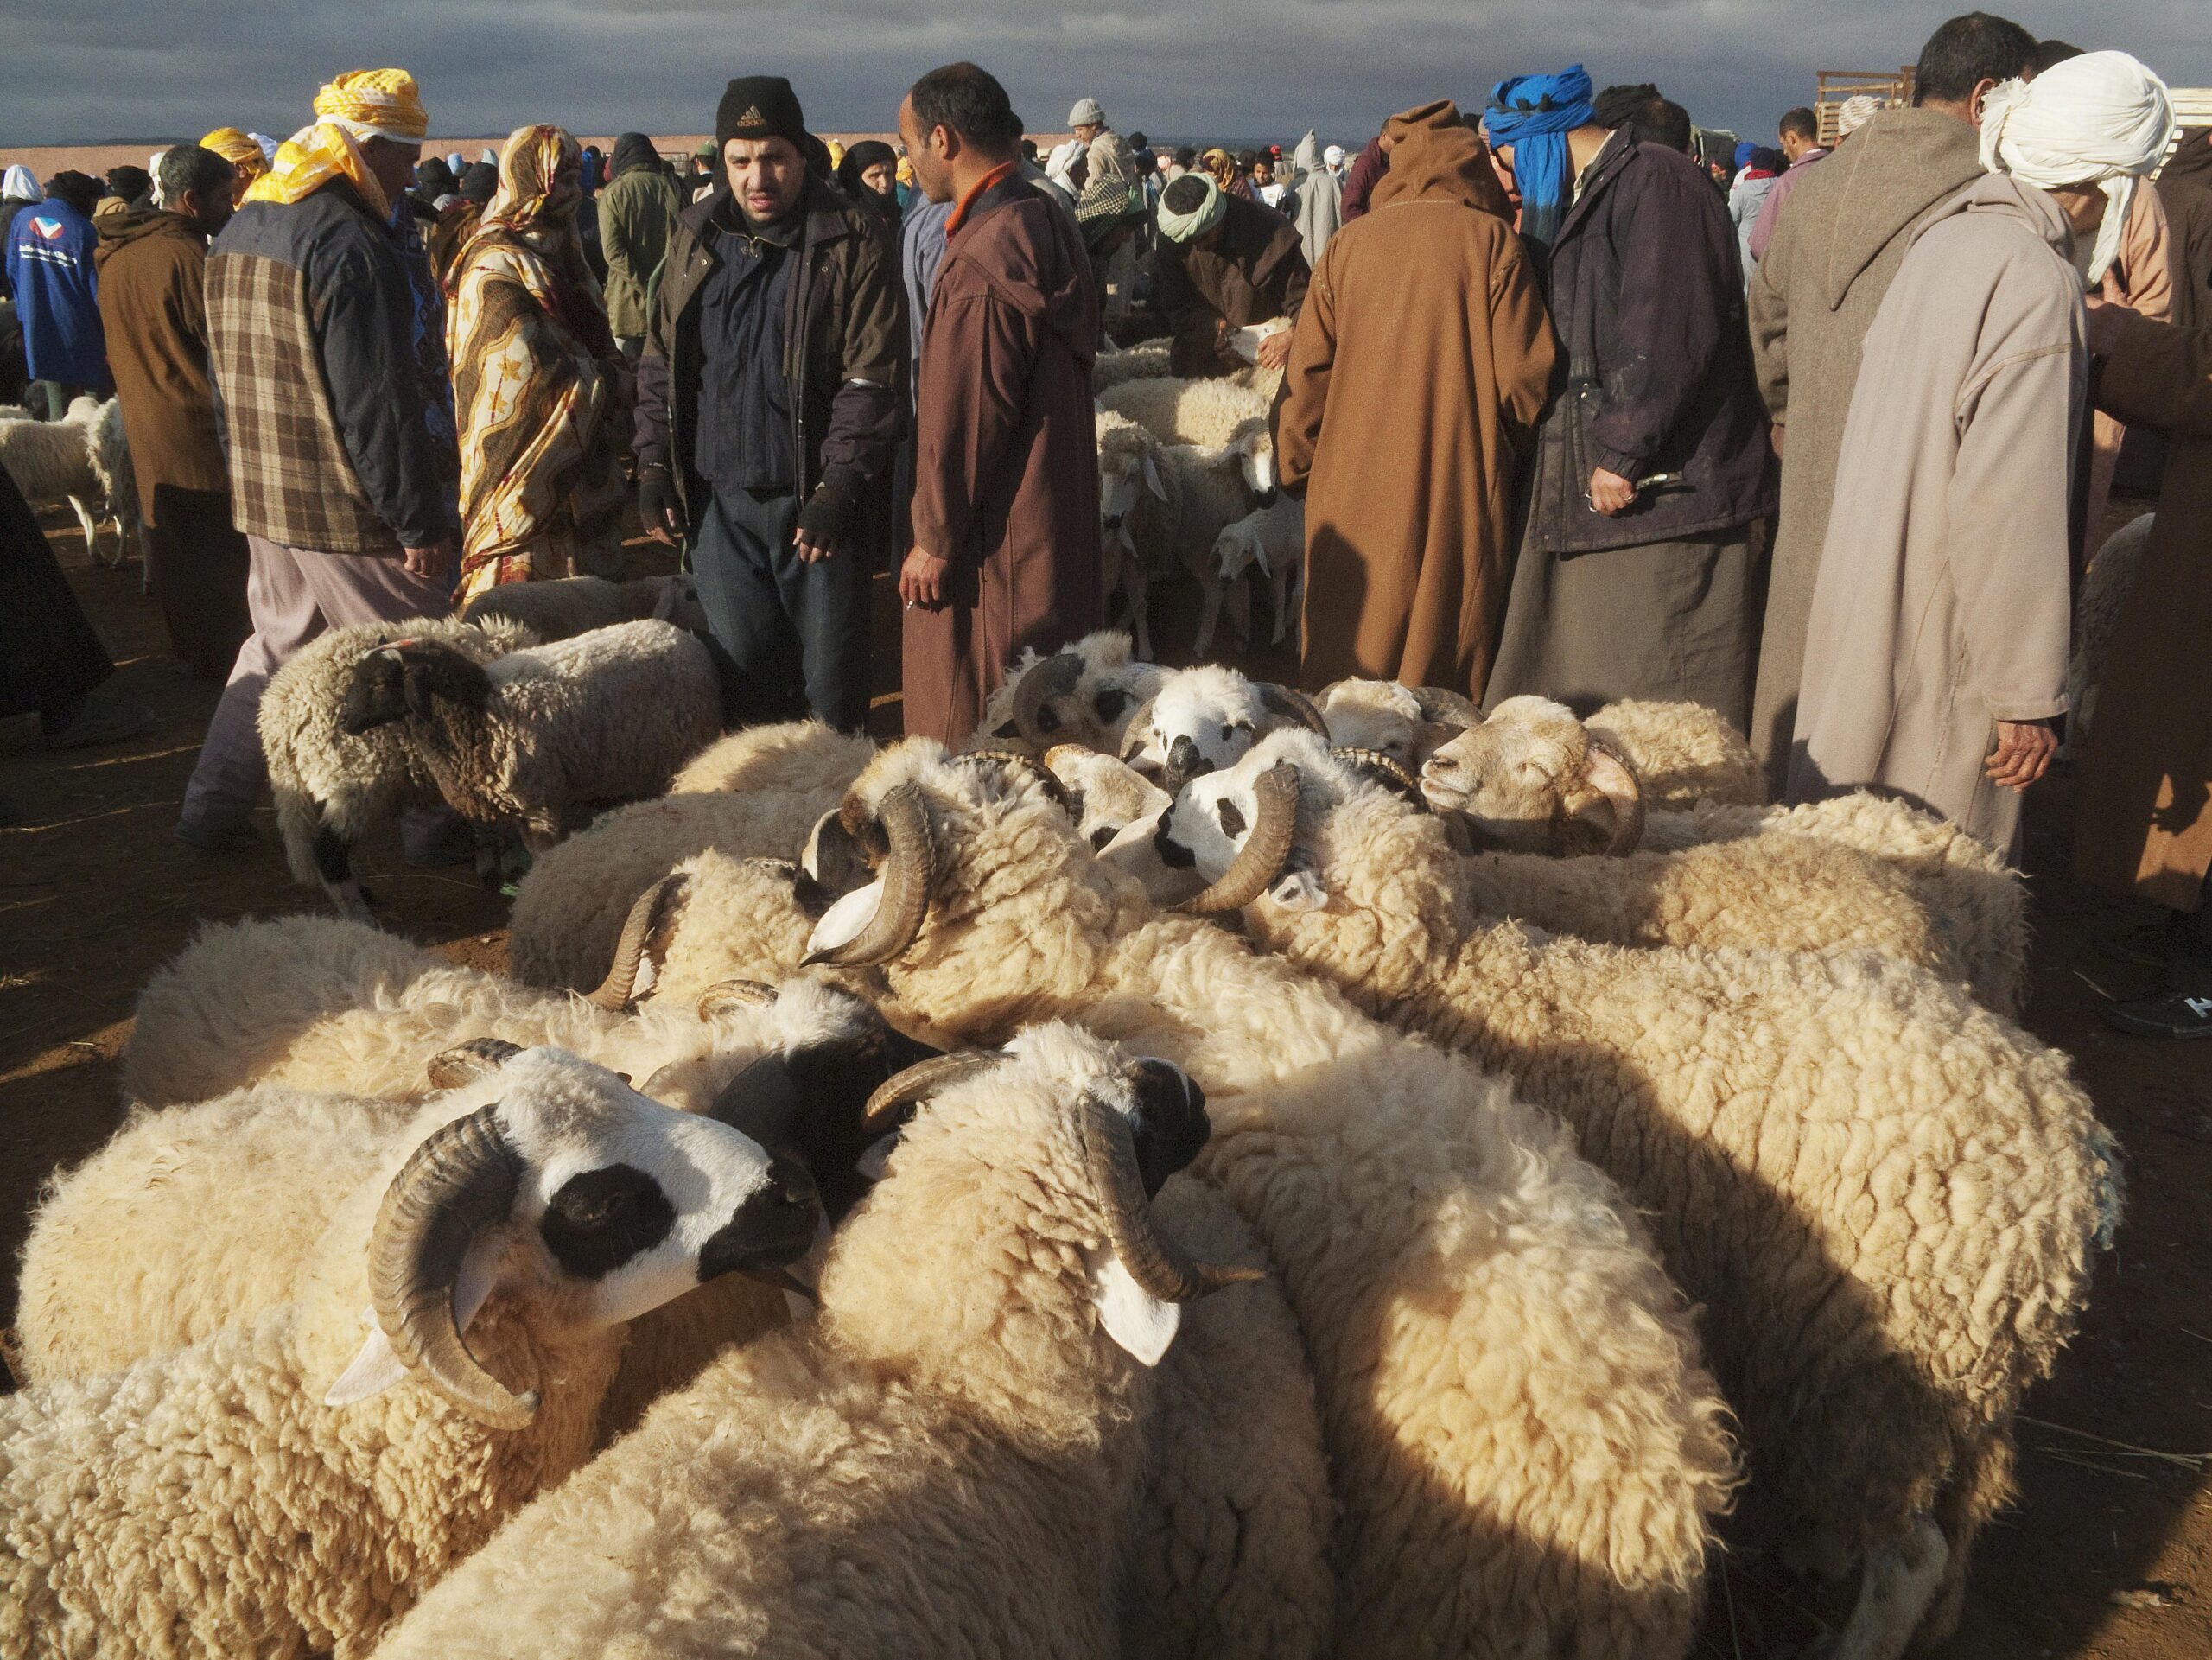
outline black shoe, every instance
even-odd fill
[[[2118,1030],[2135,1035],[2171,1040],[2212,1037],[2212,986],[2198,985],[2113,1002],[2104,1010],[2107,1022]]]

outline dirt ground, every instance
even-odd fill
[[[2028,1026],[2069,1053],[2128,1154],[2129,1211],[2115,1252],[2102,1264],[2088,1323],[2053,1380],[2035,1391],[2022,1434],[2020,1502],[1982,1541],[1963,1630],[1940,1651],[1950,1660],[2197,1660],[2212,1652],[2212,1511],[2204,1471],[2212,1452],[2212,1235],[2203,1218],[2212,1181],[2212,1046],[2159,1046],[2113,1034],[2097,1018],[2101,996],[2139,989],[2147,977],[2098,955],[2094,942],[2145,919],[2139,908],[2077,886],[2065,867],[2071,783],[2061,776],[2031,799],[2028,867],[2037,937]],[[143,737],[111,747],[48,754],[31,719],[0,723],[0,791],[19,816],[0,830],[0,1310],[13,1310],[14,1267],[28,1209],[48,1174],[88,1154],[120,1122],[117,1060],[139,986],[205,920],[314,908],[317,899],[289,881],[265,809],[256,849],[217,856],[192,852],[168,834],[215,694],[175,665],[135,562],[117,571],[90,566],[66,512],[45,515],[73,585],[120,667],[112,688],[155,716]],[[389,836],[365,848],[363,868],[404,932],[458,958],[495,969],[505,961],[505,904],[462,870],[410,871]],[[1821,1635],[1823,1600],[1738,1550],[1722,1559],[1698,1653],[1727,1660],[1796,1655]],[[887,594],[880,610],[883,684],[895,684],[895,611]],[[895,722],[895,703],[885,699],[879,722]]]

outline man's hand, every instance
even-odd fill
[[[2059,743],[2054,725],[2047,722],[2015,722],[2000,721],[1996,722],[1997,740],[1995,748],[1986,761],[1986,774],[1999,786],[2021,792],[2045,774]]]
[[[950,569],[950,561],[932,556],[918,544],[911,550],[902,565],[899,580],[899,595],[908,607],[918,605],[932,609],[942,601],[944,579]]]
[[[1615,516],[1632,506],[1636,499],[1636,493],[1630,480],[1604,468],[1592,469],[1586,494],[1594,510],[1602,515]]]
[[[2109,357],[2116,351],[2127,323],[2136,314],[2093,292],[2087,296],[2088,317],[2086,333],[2086,347],[2093,356]]]
[[[406,546],[403,548],[404,568],[411,575],[420,579],[434,582],[444,581],[447,576],[450,549],[449,544],[442,541],[425,546]]]
[[[835,550],[827,544],[809,540],[807,529],[802,525],[794,531],[793,542],[802,563],[809,564],[831,557]]]
[[[1778,460],[1784,456],[1785,424],[1778,421],[1771,423],[1770,429],[1770,441],[1772,452]]]
[[[649,538],[671,547],[679,544],[683,528],[680,509],[671,480],[664,471],[648,471],[639,480],[639,508],[641,523]]]
[[[1285,328],[1262,340],[1256,349],[1256,361],[1259,367],[1269,370],[1281,370],[1286,366],[1290,354],[1293,329]]]

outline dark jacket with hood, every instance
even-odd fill
[[[887,485],[904,422],[908,325],[896,255],[864,213],[822,182],[810,178],[797,209],[803,222],[788,258],[798,261],[785,289],[783,363],[798,468],[792,488],[849,514]],[[698,524],[709,492],[696,449],[704,353],[701,335],[703,292],[721,262],[714,248],[722,233],[709,223],[732,200],[726,182],[678,215],[639,365],[635,447],[642,474],[664,468],[671,478],[689,524]]]
[[[1098,299],[1090,263],[1071,218],[1020,176],[1001,175],[953,217],[931,290],[919,376],[912,531],[917,545],[950,562],[944,605],[905,612],[904,684],[906,732],[963,741],[981,719],[983,703],[1025,646],[1046,653],[1102,626],[1100,535],[1095,416],[1090,373],[1098,328]]]
[[[1735,236],[1725,207],[1702,169],[1675,151],[1632,141],[1624,131],[1609,139],[1562,222],[1550,256],[1547,289],[1563,366],[1541,433],[1525,550],[1570,553],[1679,540],[1743,526],[1775,511],[1777,487],[1766,417],[1751,368]],[[1659,474],[1681,474],[1681,484],[1644,494],[1613,518],[1597,513],[1586,494],[1596,467],[1633,480]]]
[[[625,133],[617,138],[611,157],[612,178],[598,196],[595,209],[601,252],[607,266],[604,290],[609,326],[615,336],[633,340],[647,334],[651,307],[683,202],[676,182],[648,138],[639,133]]]
[[[1157,304],[1173,333],[1170,372],[1179,377],[1219,376],[1244,366],[1242,359],[1216,350],[1216,324],[1224,319],[1233,328],[1285,317],[1294,322],[1306,294],[1311,274],[1296,225],[1273,209],[1230,194],[1213,245],[1204,247],[1162,239],[1158,250]]]
[[[2183,132],[2178,148],[2158,177],[2156,189],[2169,221],[2169,258],[2172,285],[2171,323],[2183,328],[2212,328],[2212,129],[2193,128]]]
[[[165,485],[195,493],[227,493],[229,488],[209,374],[204,281],[207,242],[196,226],[175,213],[148,209],[113,217],[102,225],[95,258],[99,277],[99,301],[142,511],[148,523],[156,523],[156,487]]]

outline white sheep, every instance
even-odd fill
[[[1141,495],[1147,492],[1164,499],[1166,492],[1158,474],[1159,441],[1135,420],[1101,409],[1095,418],[1100,482],[1102,599],[1111,608],[1118,600],[1141,656],[1150,657],[1149,597],[1152,584],[1173,574],[1172,566],[1154,567],[1138,550],[1131,522]]]
[[[128,553],[128,525],[138,518],[134,487],[128,474],[128,446],[122,442],[118,404],[81,397],[73,401],[62,419],[52,422],[33,419],[24,411],[21,418],[0,420],[0,461],[29,502],[67,499],[79,523],[88,554],[99,557],[99,542],[92,504],[99,504],[117,524],[118,537],[115,557],[105,563],[118,568]],[[127,484],[132,491],[127,511],[118,490]]]
[[[1158,816],[1173,800],[1166,791],[1111,755],[1068,743],[1046,750],[1043,763],[1068,792],[1070,816],[1075,820],[1077,835],[1094,849],[1104,849],[1128,824]]]
[[[1269,413],[1272,394],[1226,378],[1163,378],[1129,380],[1097,393],[1099,407],[1137,421],[1164,444],[1187,444],[1210,449],[1226,446],[1255,417],[1264,423]],[[1271,442],[1262,452],[1272,458]],[[1267,487],[1255,480],[1255,490]]]
[[[1579,1160],[1563,1128],[1471,1066],[1354,1011],[1336,991],[1197,918],[1156,915],[1139,886],[1094,855],[1075,832],[1065,788],[1029,763],[945,752],[912,739],[877,758],[841,810],[862,843],[883,847],[878,880],[842,898],[815,927],[813,951],[890,994],[886,1012],[908,1029],[985,1042],[1029,1021],[1063,1017],[1183,1066],[1207,1090],[1216,1134],[1198,1167],[1252,1223],[1279,1264],[1313,1362],[1338,1498],[1340,1623],[1368,1653],[1541,1652],[1567,1631],[1592,1654],[1680,1657],[1695,1625],[1710,1523],[1732,1480],[1723,1404],[1700,1364],[1690,1317],[1611,1184]],[[760,938],[774,896],[762,882],[733,914],[699,888],[675,919],[671,963],[696,934],[714,943],[734,926]]]
[[[1270,643],[1280,646],[1297,620],[1304,587],[1305,524],[1303,502],[1286,495],[1226,527],[1216,541],[1218,580],[1231,595],[1242,594],[1242,578],[1255,568],[1269,581],[1275,622]]]
[[[1202,656],[1210,646],[1226,595],[1219,577],[1214,544],[1223,530],[1273,498],[1271,476],[1264,489],[1254,482],[1266,436],[1264,419],[1257,418],[1225,446],[1215,447],[1162,443],[1150,452],[1151,467],[1123,528],[1137,563],[1154,579],[1179,571],[1189,576],[1199,590],[1201,605],[1193,652]]]
[[[1869,953],[1619,949],[1478,920],[1460,897],[1460,862],[1437,818],[1306,734],[1268,737],[1232,770],[1191,782],[1152,841],[1166,863],[1190,863],[1211,886],[1192,907],[1239,911],[1254,938],[1342,988],[1361,1007],[1493,1066],[1573,1128],[1584,1153],[1608,1170],[1654,1219],[1670,1269],[1705,1314],[1714,1364],[1744,1424],[1750,1462],[1823,1561],[1864,1563],[1861,1596],[1835,1653],[1850,1660],[1893,1660],[1918,1628],[1939,1638],[1955,1619],[1974,1536],[2010,1493],[2012,1425],[2026,1386],[2049,1372],[2084,1307],[2093,1259],[2117,1222],[2118,1150],[2061,1055],[1925,972]]]
[[[2073,626],[2074,642],[2069,676],[2069,713],[2066,739],[2070,748],[2085,738],[2094,720],[2099,687],[2109,652],[2156,522],[2156,514],[2144,513],[2109,536],[2086,569],[2075,600]]]
[[[501,619],[476,626],[452,619],[348,626],[329,630],[295,654],[270,677],[258,705],[257,722],[289,868],[296,881],[322,887],[342,914],[366,922],[372,898],[353,873],[351,850],[365,836],[404,807],[436,805],[442,798],[420,751],[395,727],[353,735],[340,724],[341,705],[356,664],[365,651],[401,638],[439,639],[478,662],[488,662],[537,642],[529,632]]]
[[[1324,720],[1332,745],[1382,754],[1407,767],[1417,767],[1437,746],[1482,720],[1479,709],[1462,694],[1432,687],[1408,687],[1394,681],[1352,677],[1330,683],[1312,700]]]
[[[651,1103],[606,1071],[552,1050],[508,1057],[476,1091],[451,1097],[452,1114],[353,1191],[302,1269],[294,1299],[253,1320],[118,1373],[28,1390],[0,1402],[0,1499],[10,1548],[0,1555],[0,1651],[25,1657],[365,1653],[390,1621],[525,1501],[583,1461],[628,1320],[711,1275],[792,1261],[810,1243],[819,1216],[810,1184],[730,1128]]]
[[[1028,647],[985,704],[984,716],[966,747],[971,749],[1023,749],[1038,755],[1056,744],[1076,744],[1111,754],[1117,751],[1131,717],[1154,693],[1169,671],[1134,654],[1130,634],[1116,630],[1096,631],[1045,658]],[[849,786],[860,770],[856,766],[839,787]]]
[[[607,970],[622,925],[639,897],[683,862],[712,849],[735,856],[791,856],[823,814],[835,806],[875,750],[872,741],[810,721],[752,727],[727,735],[702,750],[677,773],[670,794],[607,812],[538,858],[519,885],[510,920],[509,964],[513,976],[527,984],[586,989],[601,983]]]
[[[1234,763],[1264,734],[1291,725],[1326,735],[1325,719],[1301,694],[1272,683],[1256,682],[1237,671],[1214,665],[1201,665],[1170,672],[1159,682],[1149,701],[1132,716],[1122,735],[1120,758],[1173,793],[1188,778]]]
[[[1019,1654],[1073,1660],[1119,1655],[1116,1561],[1158,1423],[1153,1366],[1174,1339],[1184,1304],[1249,1273],[1194,1262],[1154,1222],[1135,1129],[1149,1115],[1177,1118],[1171,1170],[1205,1142],[1202,1097],[1172,1065],[1137,1061],[1069,1027],[1046,1027],[1017,1036],[1002,1057],[967,1057],[935,1080],[866,1203],[833,1239],[820,1282],[821,1317],[725,1355],[560,1490],[524,1513],[392,1631],[384,1657],[597,1656],[633,1649],[666,1655]]]
[[[491,617],[501,617],[526,629],[542,643],[562,639],[624,622],[649,619],[671,622],[696,633],[707,627],[689,576],[673,575],[615,582],[594,576],[498,584],[480,593],[462,613],[465,620],[480,623]]]
[[[2029,932],[2024,886],[1999,854],[1955,824],[1904,802],[1861,792],[1796,808],[1729,805],[1707,801],[1688,811],[1645,811],[1639,770],[1609,733],[1540,699],[1516,700],[1433,751],[1421,768],[1421,790],[1432,808],[1467,829],[1474,846],[1544,855],[1669,853],[1722,843],[1737,849],[1700,861],[1696,868],[1718,883],[1711,934],[1680,934],[1669,943],[1776,944],[1806,941],[1811,930],[1855,919],[1800,906],[1793,887],[1751,893],[1770,855],[1751,843],[1771,836],[1791,836],[1881,861],[1904,876],[1943,958],[1992,1009],[2012,1013],[2024,997]],[[1866,936],[1905,958],[1941,966],[1897,934]],[[1663,879],[1695,907],[1697,879],[1677,871]],[[1640,859],[1620,890],[1664,868]]]
[[[1169,373],[1172,341],[1162,340],[1139,342],[1121,350],[1102,349],[1093,359],[1092,385],[1096,392],[1133,379],[1162,377]]]
[[[1686,810],[1702,801],[1739,805],[1764,805],[1769,798],[1764,771],[1745,738],[1715,711],[1696,703],[1622,700],[1601,707],[1588,718],[1587,728],[1612,740],[1636,766],[1647,806],[1666,811]]]
[[[721,677],[706,642],[669,623],[648,619],[514,652],[485,665],[440,639],[403,639],[375,646],[358,658],[340,708],[340,726],[353,736],[397,724],[449,806],[481,828],[518,827],[533,855],[552,846],[594,806],[663,793],[674,773],[721,733],[723,703]]]

